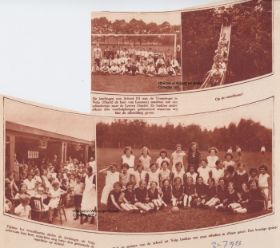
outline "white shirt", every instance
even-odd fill
[[[208,185],[209,174],[211,170],[211,168],[207,166],[205,168],[201,167],[199,167],[197,171],[198,171],[200,177],[201,176],[203,179],[204,184]]]
[[[261,188],[268,188],[269,186],[269,181],[270,175],[267,173],[263,174],[260,174],[258,180],[258,186]]]
[[[176,170],[173,171],[174,179],[177,177],[181,178],[182,182],[183,182],[184,175],[185,173],[183,169],[179,172]]]
[[[135,157],[132,153],[128,158],[124,153],[121,157],[122,163],[123,164],[125,163],[129,165],[129,168],[134,168],[135,158]]]
[[[31,207],[28,205],[24,206],[21,204],[19,204],[15,209],[14,211],[16,215],[22,218],[27,219],[29,218],[31,210]]]
[[[150,171],[148,172],[149,178],[149,183],[154,182],[156,182],[158,186],[159,184],[159,172],[161,171],[157,170],[154,172]]]
[[[226,159],[223,163],[225,169],[227,169],[228,166],[232,166],[235,167],[235,163],[233,160],[227,161]]]
[[[106,187],[107,186],[109,186],[113,187],[113,185],[114,183],[119,181],[120,177],[120,173],[116,171],[115,172],[107,171],[105,182]]]
[[[183,160],[186,155],[187,154],[183,151],[179,151],[181,152],[174,151],[171,155],[173,168],[175,168],[176,163],[181,162],[183,166],[183,164],[184,160]]]
[[[216,185],[218,184],[220,178],[224,177],[224,168],[222,169],[213,168],[211,169],[212,173],[212,177],[215,181]]]
[[[161,180],[164,181],[162,180],[168,179],[169,181],[170,177],[170,173],[171,173],[169,169],[164,170],[160,169],[160,172],[159,172]]]
[[[161,156],[157,158],[156,163],[159,167],[160,167],[163,161],[169,162],[167,163],[170,164],[170,159],[168,157],[162,158]]]
[[[148,154],[145,158],[142,154],[139,158],[139,159],[141,162],[144,168],[144,170],[149,171],[150,169],[151,158]]]
[[[215,168],[216,166],[215,162],[216,164],[216,162],[219,158],[219,157],[215,155],[213,156],[209,155],[208,157],[207,155],[207,162],[209,167],[211,168]]]
[[[186,175],[188,177],[192,177],[193,181],[193,184],[196,184],[196,180],[197,180],[198,173],[194,172],[192,175],[190,172],[187,172]]]
[[[137,169],[133,174],[135,176],[136,186],[137,187],[139,186],[139,182],[143,180],[146,180],[147,176],[147,172],[143,170],[144,171],[139,172]]]

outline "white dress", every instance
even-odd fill
[[[107,205],[108,198],[109,194],[113,188],[113,186],[115,182],[119,182],[120,178],[120,173],[116,171],[116,172],[107,171],[106,177],[105,180],[105,185],[102,192],[101,199],[101,203]]]
[[[121,157],[122,164],[126,163],[127,165],[128,163],[129,169],[134,169],[135,157],[132,153],[129,157],[124,154],[121,156]]]
[[[93,181],[94,177],[94,174],[92,174],[89,178],[88,174],[85,178],[85,186],[82,198],[81,207],[81,211],[85,214],[92,214],[92,213],[95,209],[97,205],[97,201],[96,186]]]
[[[216,168],[216,161],[219,160],[219,157],[215,155],[213,156],[209,155],[208,157],[207,155],[207,162],[210,169],[215,168]]]
[[[50,196],[51,198],[48,204],[48,207],[54,209],[58,207],[61,195],[61,190],[60,188],[56,190],[52,189],[50,192]]]
[[[139,159],[141,162],[143,166],[145,171],[149,171],[150,169],[151,158],[148,154],[145,158],[142,154],[139,158]]]
[[[187,154],[183,151],[179,151],[181,152],[174,151],[171,156],[172,158],[172,169],[173,173],[175,171],[175,167],[176,163],[181,162],[183,166],[184,162],[184,158],[186,155]]]

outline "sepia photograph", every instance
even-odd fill
[[[67,227],[91,230],[97,230],[97,203],[95,149],[95,125],[92,116],[42,107],[15,100],[4,98],[5,148],[5,214],[18,217],[24,220],[31,220],[63,227]]]
[[[91,45],[92,47],[92,67],[91,74],[93,91],[116,92],[148,92],[169,91],[180,90],[181,77],[181,12],[127,13],[99,12],[93,12],[91,21],[92,33]]]
[[[270,74],[273,72],[272,65],[272,0],[251,0],[233,4],[224,5],[214,8],[182,12],[182,63],[183,81],[189,83],[183,85],[184,90],[199,89],[229,84],[251,79]]]
[[[228,109],[173,118],[127,119],[117,119],[106,117],[98,118],[96,129],[97,153],[97,177],[98,207],[99,211],[98,220],[98,227],[100,231],[138,233],[179,231],[213,227],[232,224],[271,214],[273,210],[273,163],[272,159],[273,141],[273,97],[260,101]]]

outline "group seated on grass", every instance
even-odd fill
[[[209,154],[205,159],[201,159],[196,143],[192,143],[187,155],[183,150],[179,143],[175,150],[168,159],[167,150],[161,150],[159,156],[155,162],[152,163],[148,147],[142,147],[142,152],[137,161],[136,166],[134,166],[135,159],[131,147],[125,147],[124,153],[121,157],[122,162],[120,172],[118,169],[118,165],[114,163],[99,172],[106,174],[105,183],[101,197],[101,204],[106,205],[107,210],[111,212],[117,212],[121,211],[130,212],[138,212],[143,213],[157,211],[167,207],[176,212],[182,209],[194,208],[215,209],[218,211],[228,211],[241,214],[256,212],[260,212],[271,208],[271,202],[270,193],[271,181],[267,166],[263,164],[259,165],[258,168],[252,168],[247,172],[246,167],[241,158],[241,150],[239,147],[236,155],[238,158],[234,160],[232,149],[228,150],[223,161],[218,156],[218,150],[213,147],[209,149]],[[188,162],[184,167],[185,156]]]
[[[94,64],[92,70],[92,72],[96,73],[112,75],[129,75],[136,76],[134,75],[157,76],[173,76],[180,75],[181,68],[179,63],[177,59],[173,56],[171,54],[159,52],[155,52],[150,49],[147,50],[143,49],[141,50],[132,48],[127,50],[126,48],[115,51],[107,50],[103,51],[98,47],[93,50],[94,60]]]
[[[5,212],[16,215],[22,218],[48,222],[53,223],[55,217],[59,217],[62,225],[62,217],[67,220],[65,208],[74,208],[75,221],[80,218],[81,225],[86,221],[94,222],[94,218],[90,218],[81,212],[86,208],[94,209],[94,202],[88,202],[97,196],[95,194],[90,197],[87,195],[95,192],[96,170],[95,162],[92,156],[87,164],[75,158],[73,159],[70,157],[66,163],[60,166],[56,157],[52,160],[42,160],[39,167],[34,161],[23,162],[21,163],[15,161],[16,170],[8,174],[5,180]],[[93,192],[90,188],[94,188]]]

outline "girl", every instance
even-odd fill
[[[108,200],[106,206],[107,204],[107,210],[110,212],[118,212],[122,210],[121,206],[120,205],[120,200],[122,192],[121,191],[121,184],[119,182],[115,182],[113,185],[113,189],[110,192],[108,196]]]
[[[150,170],[147,174],[148,176],[148,180],[149,184],[152,182],[156,182],[157,185],[159,185],[159,172],[160,174],[158,167],[157,169],[157,165],[154,163],[153,162],[150,166]],[[150,184],[149,187],[151,186]]]
[[[14,198],[16,194],[19,190],[17,185],[16,184],[14,179],[14,175],[11,173],[10,172],[5,180],[5,184],[7,187],[6,195],[8,199],[10,199]]]
[[[161,168],[159,172],[160,185],[162,185],[163,181],[166,180],[170,180],[171,174],[170,170],[167,168],[169,167],[169,163],[166,161],[162,161],[161,166]]]
[[[22,184],[20,188],[20,191],[15,195],[14,199],[18,200],[25,196],[30,198],[30,196],[27,192],[27,186],[24,184]]]
[[[236,191],[235,192],[234,184],[233,182],[229,182],[228,185],[225,198],[221,204],[216,208],[219,210],[233,210],[234,208],[238,208],[239,206],[238,204],[239,198]]]
[[[249,188],[250,188],[249,195],[248,203],[247,208],[247,212],[252,213],[250,212],[255,212],[262,211],[265,207],[265,200],[264,196],[261,191],[258,187],[257,182],[253,180],[254,181],[251,181]]]
[[[187,177],[186,182],[184,186],[184,190],[183,205],[185,207],[191,207],[191,203],[193,198],[195,194],[195,186],[193,181],[193,177]]]
[[[197,180],[198,173],[196,172],[195,171],[195,167],[194,165],[190,165],[189,168],[189,170],[185,175],[186,178],[191,177],[192,177],[193,181],[192,179],[193,184],[195,184]]]
[[[149,154],[150,154],[149,149],[145,146],[142,148],[141,155],[139,158],[139,162],[140,160],[142,164],[145,171],[149,171],[151,162],[151,158]]]
[[[33,175],[32,174],[28,174],[27,180],[26,178],[23,183],[26,185],[27,189],[27,193],[31,196],[33,196],[35,192],[36,181],[33,179]]]
[[[220,160],[217,160],[216,163],[216,167],[211,170],[211,176],[214,180],[216,185],[218,185],[219,179],[223,177],[224,177],[224,169],[223,165]]]
[[[209,151],[209,155],[207,157],[207,162],[210,169],[212,169],[216,167],[216,161],[220,158],[217,156],[218,150],[218,149],[214,147],[210,147],[212,148],[209,148],[208,153]]]
[[[172,196],[172,189],[170,183],[171,182],[167,179],[166,179],[164,180],[163,180],[161,189],[162,193],[162,200],[163,200],[165,204],[171,204]]]
[[[226,187],[224,178],[220,178],[218,182],[217,191],[217,201],[215,205],[216,207],[217,205],[218,204],[223,203],[226,198]]]
[[[228,184],[229,182],[233,182],[235,186],[236,182],[236,173],[234,167],[230,166],[229,165],[225,171],[224,180],[225,178],[225,183]]]
[[[74,220],[77,220],[78,219],[80,215],[81,205],[83,193],[84,188],[84,184],[81,180],[81,177],[77,175],[75,178],[75,183],[73,189],[74,206],[76,214]]]
[[[238,194],[239,199],[239,203],[240,203],[242,207],[246,207],[248,203],[249,197],[249,189],[247,183],[242,183],[241,187],[241,191]]]
[[[182,206],[183,204],[184,189],[182,183],[182,178],[180,177],[175,177],[174,180],[174,184],[172,188],[172,206],[175,207]]]
[[[129,168],[128,164],[124,163],[126,164],[122,164],[122,166],[120,176],[120,182],[123,188],[125,188],[125,187],[129,181],[130,179],[130,173],[128,172]]]
[[[262,193],[263,193],[265,201],[265,208],[267,209],[271,206],[268,206],[272,203],[269,203],[269,197],[270,199],[269,190],[271,186],[271,180],[270,176],[267,172],[267,166],[263,165],[259,167],[259,171],[258,186]]]
[[[204,181],[206,185],[208,184],[208,180],[210,176],[211,169],[207,164],[207,160],[205,159],[203,159],[201,163],[201,165],[198,169],[197,171],[199,175],[199,176],[203,178],[203,183]]]
[[[29,204],[29,198],[25,196],[20,199],[20,204],[15,208],[14,213],[18,216],[25,219],[30,219],[31,217],[31,208]]]
[[[241,192],[242,190],[242,185],[243,183],[247,183],[248,182],[248,178],[249,178],[248,174],[245,169],[245,164],[243,163],[238,163],[237,166],[236,174],[235,179],[236,188],[237,192]]]
[[[61,198],[62,194],[67,193],[59,187],[59,183],[56,181],[55,180],[52,184],[52,188],[49,193],[48,195],[50,199],[49,203],[48,204],[48,214],[49,222],[52,223],[53,221],[54,214],[54,210],[57,209]]]
[[[175,166],[175,169],[172,174],[173,182],[174,183],[175,178],[179,177],[183,183],[183,181],[185,172],[184,172],[183,168],[183,164],[181,162],[177,162]]]
[[[145,180],[141,180],[139,183],[139,187],[135,189],[136,201],[135,206],[140,209],[140,213],[152,211],[154,208],[154,207],[153,203],[149,202],[147,187],[146,181]]]
[[[160,152],[159,156],[156,161],[157,166],[160,167],[163,161],[165,161],[169,164],[170,164],[170,160],[167,156],[167,153],[165,149],[162,149]]]
[[[186,154],[182,149],[182,148],[181,144],[177,144],[176,146],[176,150],[171,154],[172,168],[172,172],[175,171],[175,166],[177,163],[181,163],[183,166]]]
[[[123,197],[121,197],[122,201],[120,205],[123,210],[128,211],[135,211],[139,209],[134,205],[136,197],[133,183],[129,182],[128,184],[127,182],[126,188],[123,193]]]
[[[148,196],[149,200],[153,203],[156,209],[157,210],[158,210],[163,206],[167,206],[161,198],[161,197],[158,190],[158,185],[157,183],[152,181],[150,184],[150,188],[148,190]]]
[[[233,159],[233,155],[231,151],[231,153],[229,152],[227,152],[225,156],[225,160],[223,162],[224,169],[227,169],[228,166],[232,166],[235,167],[235,163]]]
[[[120,174],[117,170],[117,165],[113,163],[109,166],[109,170],[107,170],[105,181],[105,185],[102,192],[101,199],[101,204],[107,204],[108,196],[110,192],[113,188],[113,186],[115,182],[119,182],[120,178]]]
[[[214,207],[219,201],[218,197],[217,196],[217,189],[215,185],[215,180],[213,178],[209,178],[208,183],[208,192],[205,205],[208,207]]]
[[[148,174],[145,170],[144,172],[143,165],[140,163],[139,163],[136,168],[136,171],[132,174],[135,176],[136,186],[136,187],[140,187],[139,186],[140,181],[144,180],[144,182],[145,180],[147,184],[148,180]]]
[[[197,207],[203,207],[205,205],[206,201],[207,193],[208,189],[206,185],[206,183],[205,185],[203,179],[200,175],[197,179],[197,181],[195,189],[195,196],[194,205]]]
[[[128,164],[129,168],[129,171],[134,171],[135,165],[135,156],[133,154],[132,148],[130,146],[126,146],[124,149],[123,154],[121,157],[121,164],[125,164],[124,163]]]
[[[201,155],[198,149],[198,144],[196,142],[192,142],[188,151],[188,157],[187,155],[188,163],[189,165],[193,165],[195,169],[195,171],[198,169],[200,162]]]
[[[258,170],[254,168],[251,168],[249,172],[249,176],[248,181],[250,186],[250,182],[254,181],[258,182],[259,179]]]

